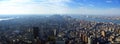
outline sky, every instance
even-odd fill
[[[120,0],[0,0],[0,14],[89,14],[94,15],[92,14],[97,15],[120,15]]]

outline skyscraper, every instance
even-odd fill
[[[39,28],[37,27],[33,27],[33,31],[34,39],[34,44],[41,44],[41,42],[39,38]]]
[[[91,43],[92,41],[90,37],[89,36],[88,39],[88,44],[93,44]]]
[[[37,27],[33,27],[33,31],[34,39],[38,39],[36,38],[39,37],[39,28]]]
[[[101,31],[101,34],[104,38],[105,36],[105,31]]]

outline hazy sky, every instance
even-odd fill
[[[0,0],[0,14],[97,14],[95,15],[102,14],[106,14],[113,15],[111,14],[116,15],[116,14],[120,15],[120,0]]]

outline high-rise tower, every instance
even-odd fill
[[[34,38],[35,40],[38,36],[39,38],[39,28],[37,27],[33,27],[33,32]]]

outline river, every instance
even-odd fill
[[[71,17],[76,18],[82,20],[90,21],[101,22],[107,22],[105,23],[111,22],[116,24],[120,24],[120,20],[111,20],[99,18],[94,18],[82,16],[73,16]]]

